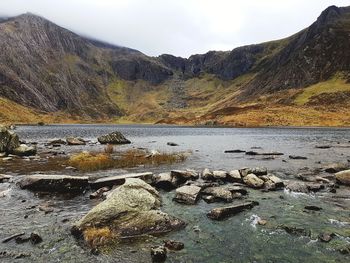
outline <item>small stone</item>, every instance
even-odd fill
[[[167,142],[167,145],[170,146],[180,146],[176,143],[172,142]]]
[[[151,254],[152,262],[164,262],[166,260],[167,256],[167,252],[165,247],[163,246],[155,246],[151,248]]]
[[[308,210],[317,211],[319,211],[323,209],[317,206],[311,205],[303,207]]]
[[[318,239],[322,242],[328,242],[332,240],[335,235],[334,233],[321,233],[320,235],[319,233]]]
[[[267,221],[262,219],[260,219],[259,221],[258,219],[258,224],[260,225],[264,225],[263,226],[267,224]]]
[[[172,240],[167,240],[164,242],[164,246],[170,250],[173,250],[178,251],[183,249],[184,247],[184,243],[178,241]]]
[[[35,245],[36,244],[41,243],[43,240],[41,236],[36,233],[31,233],[30,238],[31,243]]]

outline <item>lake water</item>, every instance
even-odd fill
[[[259,191],[249,189],[248,199],[257,201],[261,204],[253,209],[219,222],[212,221],[206,217],[206,213],[213,207],[225,205],[220,203],[208,204],[201,200],[196,206],[179,205],[171,200],[175,192],[163,193],[163,210],[186,221],[188,225],[185,230],[174,232],[158,238],[152,237],[132,243],[122,243],[106,254],[94,256],[86,249],[79,246],[68,231],[72,223],[81,217],[99,201],[89,199],[88,194],[76,196],[37,195],[27,191],[19,190],[15,185],[10,185],[11,191],[9,195],[0,199],[0,232],[1,238],[20,232],[39,232],[45,241],[35,246],[30,244],[0,243],[0,262],[150,262],[149,247],[155,244],[161,244],[163,240],[173,238],[185,243],[185,250],[168,254],[168,262],[349,262],[349,256],[341,254],[337,249],[350,244],[350,232],[349,187],[340,187],[337,194],[340,198],[331,193],[325,192],[309,195],[298,195],[284,191],[263,193]],[[138,125],[52,125],[48,126],[19,126],[16,131],[22,140],[29,142],[38,142],[38,150],[45,149],[44,144],[51,140],[73,136],[95,141],[98,136],[117,130],[121,132],[132,141],[131,145],[117,146],[121,149],[132,147],[139,147],[164,151],[192,151],[191,156],[184,163],[154,168],[137,168],[132,170],[161,172],[176,168],[191,168],[200,170],[204,168],[229,170],[245,167],[264,166],[285,180],[293,180],[296,174],[307,167],[311,170],[324,167],[327,163],[338,162],[346,163],[350,156],[349,146],[350,136],[350,129],[316,128],[208,128]],[[228,154],[223,151],[232,149],[251,150],[259,152],[281,152],[285,154],[268,160],[260,156],[249,156],[242,153]],[[277,227],[282,224],[303,227],[311,230],[312,234],[311,238],[290,235]],[[66,146],[61,149],[68,153],[83,150],[103,150],[101,145]],[[323,232],[332,232],[338,235],[329,243],[317,242],[317,235]],[[30,253],[30,257],[15,259],[1,256],[2,250],[14,253]],[[33,207],[49,202],[55,207],[54,213],[46,214]],[[321,212],[304,212],[304,205],[314,205],[322,207]],[[306,156],[308,160],[290,160],[287,155],[297,155]],[[268,220],[267,226],[255,225],[258,217]],[[315,145],[332,145],[331,149],[316,149]],[[96,172],[107,176],[119,172],[111,170],[106,172]],[[180,145],[176,147],[168,146],[166,142],[174,142]]]

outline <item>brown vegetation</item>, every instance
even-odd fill
[[[117,168],[123,168],[134,167],[140,165],[152,165],[156,166],[164,164],[171,164],[177,162],[182,162],[186,160],[186,155],[179,153],[162,153],[150,154],[144,151],[132,149],[121,153],[117,155],[113,155],[106,153],[94,153],[84,152],[76,154],[70,157],[68,164],[82,171],[95,171],[104,169]]]

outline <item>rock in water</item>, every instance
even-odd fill
[[[221,220],[241,212],[245,210],[253,208],[253,207],[258,204],[254,202],[245,202],[247,203],[243,203],[235,205],[225,207],[215,208],[210,211],[207,215],[210,219],[217,220]]]
[[[88,181],[88,177],[84,176],[79,176],[57,175],[44,175],[38,174],[36,175],[32,175],[26,176],[19,182],[19,186],[23,189],[27,189],[35,191],[54,192],[77,192],[82,191],[88,187],[89,185]]]
[[[168,240],[164,241],[164,246],[170,250],[178,251],[183,249],[184,247],[184,243],[178,241],[172,240]]]
[[[151,254],[152,262],[157,263],[165,262],[165,261],[167,257],[167,251],[165,247],[163,246],[156,246],[151,248]]]
[[[249,174],[243,178],[244,183],[251,187],[256,188],[260,188],[264,185],[264,181],[256,176],[255,174]]]
[[[98,137],[97,141],[98,140],[101,144],[108,144],[106,143],[113,144],[130,144],[131,142],[127,139],[125,138],[123,134],[117,131],[116,131],[109,134]]]
[[[151,186],[140,179],[136,178],[127,178],[125,183],[111,192],[104,201],[100,203],[89,211],[82,219],[75,223],[71,230],[72,234],[78,237],[83,236],[86,242],[93,246],[97,245],[100,239],[103,245],[114,239],[125,237],[135,237],[146,234],[159,234],[183,228],[186,224],[181,220],[160,211],[161,202],[159,193]],[[103,233],[103,243],[101,240],[101,233]]]
[[[176,189],[176,194],[173,200],[179,203],[180,203],[192,205],[196,203],[198,199],[198,196],[201,190],[201,188],[197,186],[193,185],[186,185]]]
[[[18,135],[14,133],[15,132],[9,130],[5,127],[0,125],[0,152],[12,153],[12,151],[16,148],[20,146],[19,139]]]
[[[349,185],[350,187],[350,170],[346,170],[344,171],[338,172],[335,174],[336,180],[340,183],[345,185]]]
[[[222,187],[207,187],[209,188],[205,188],[202,193],[206,195],[213,196],[214,198],[214,200],[210,200],[210,201],[214,201],[219,200],[217,201],[231,202],[233,198],[232,194],[229,190]]]
[[[25,145],[27,144],[21,144],[20,146],[14,149],[12,153],[19,156],[29,156],[34,155],[38,152],[37,151],[36,147],[30,146]]]
[[[86,143],[86,142],[79,138],[72,137],[68,137],[67,139],[66,137],[66,141],[68,145],[85,145]]]

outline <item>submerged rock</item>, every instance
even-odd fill
[[[178,251],[183,249],[184,247],[184,243],[178,241],[172,240],[168,240],[164,241],[164,246],[170,250]]]
[[[167,142],[167,145],[170,146],[180,146],[176,143],[172,142]]]
[[[111,192],[104,201],[100,203],[89,211],[82,219],[75,223],[71,230],[73,235],[78,237],[83,236],[86,242],[92,246],[100,245],[99,241],[104,244],[111,240],[126,237],[135,237],[146,234],[159,234],[183,228],[186,224],[181,220],[171,216],[164,212],[160,211],[161,202],[159,193],[151,186],[140,179],[134,178],[127,178],[125,183]],[[100,239],[103,233],[103,240]]]
[[[293,226],[282,225],[281,228],[287,232],[289,234],[293,235],[302,236],[311,237],[311,231],[301,227]]]
[[[44,175],[39,174],[26,176],[17,184],[23,189],[27,189],[35,191],[52,192],[77,192],[85,190],[89,186],[88,181],[88,177],[84,176],[79,176],[57,175]]]
[[[241,212],[245,210],[253,208],[253,207],[258,204],[255,202],[245,202],[247,203],[243,203],[225,207],[221,207],[212,209],[207,215],[210,219],[217,220],[221,220]]]
[[[291,182],[287,184],[286,188],[291,191],[296,192],[305,193],[309,193],[309,190],[306,184],[298,182]]]
[[[350,167],[349,166],[348,164],[338,163],[332,163],[334,164],[330,164],[325,167],[325,171],[329,173],[336,173],[341,171],[346,170]]]
[[[333,233],[320,233],[318,237],[318,239],[322,242],[330,242],[333,238],[336,235]]]
[[[86,142],[83,140],[79,138],[73,137],[70,137],[66,138],[66,141],[68,145],[73,145],[71,146],[80,145],[86,145]]]
[[[198,199],[201,188],[197,186],[193,185],[186,185],[176,189],[176,194],[173,200],[179,203],[180,203],[192,205],[196,203]]]
[[[350,186],[350,170],[344,170],[346,171],[337,172],[335,175],[337,181],[342,184]]]
[[[117,131],[116,131],[109,134],[98,137],[98,142],[100,142],[102,144],[108,144],[106,143],[113,144],[130,144],[131,142],[127,139],[125,138],[123,134]]]
[[[238,149],[234,149],[236,150],[225,150],[224,153],[245,153],[246,151]]]
[[[307,157],[295,155],[289,155],[289,159],[302,160],[306,160],[307,158]]]

